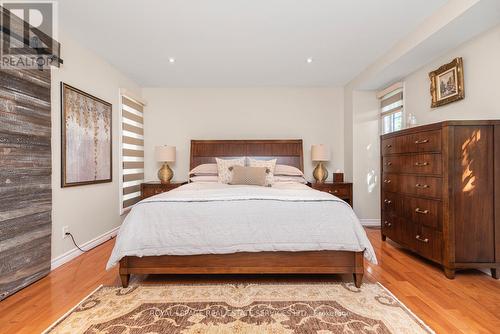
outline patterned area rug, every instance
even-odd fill
[[[125,289],[117,287],[101,287],[47,330],[47,333],[143,333],[207,333],[211,334],[242,333],[271,333],[275,334],[304,333],[434,333],[381,285],[364,283],[360,290],[350,283],[322,284],[217,284],[195,285],[153,285],[133,286]]]

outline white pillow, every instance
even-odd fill
[[[296,183],[307,184],[307,180],[304,177],[300,176],[283,176],[275,175],[274,178],[274,183]]]
[[[272,185],[274,179],[274,175],[277,159],[267,160],[259,160],[251,158],[248,158],[248,162],[250,167],[267,167],[270,171],[266,176],[266,185]]]
[[[232,177],[232,172],[229,168],[229,167],[236,166],[244,166],[245,164],[245,159],[243,156],[242,158],[225,160],[223,159],[216,158],[217,167],[218,173],[218,181],[222,183],[228,184],[231,181]]]
[[[274,174],[276,175],[295,176],[304,176],[303,172],[299,169],[295,167],[287,165],[277,164],[275,170]]]
[[[199,165],[192,169],[189,173],[189,175],[217,175],[218,173],[217,164],[213,163],[208,163],[210,164],[203,164]]]
[[[191,181],[189,182],[218,182],[218,176],[216,175],[199,175],[195,176],[191,176],[189,180]]]

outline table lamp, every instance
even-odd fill
[[[175,162],[176,158],[176,147],[174,146],[162,145],[164,146],[157,146],[155,149],[155,156],[157,161],[163,163],[162,166],[158,172],[158,177],[161,183],[168,184],[171,180],[173,176],[173,172],[168,163],[171,162]]]
[[[326,145],[322,144],[316,144],[311,146],[311,157],[313,162],[319,162],[313,172],[313,176],[317,183],[324,183],[328,176],[328,170],[324,167],[323,162],[326,162],[330,160],[330,150]]]

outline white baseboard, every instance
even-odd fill
[[[379,219],[360,219],[360,221],[363,226],[370,227],[379,227],[381,222],[381,220]]]
[[[89,241],[85,243],[80,246],[83,250],[87,250],[95,247],[107,241],[118,234],[119,226]],[[76,247],[67,252],[51,260],[51,271],[62,265],[77,257],[83,253]]]

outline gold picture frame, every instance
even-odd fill
[[[436,70],[429,73],[429,77],[431,82],[430,88],[430,92],[432,100],[431,104],[431,108],[434,108],[463,99],[465,98],[464,86],[463,61],[461,57],[457,57],[451,62],[440,67]]]

